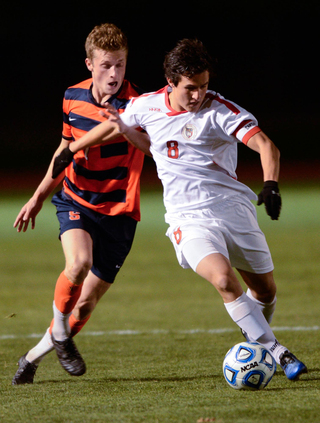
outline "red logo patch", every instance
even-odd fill
[[[182,232],[180,228],[180,227],[175,231],[174,232],[174,236],[177,244],[179,245],[180,241],[181,243],[182,236]]]

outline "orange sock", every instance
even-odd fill
[[[68,280],[63,271],[59,277],[56,284],[54,295],[54,300],[56,308],[63,314],[69,314],[73,309],[81,293],[82,285],[76,285],[69,280]]]
[[[91,316],[90,314],[87,318],[86,318],[82,320],[77,320],[72,313],[69,318],[69,323],[71,331],[71,337],[73,337],[78,334],[87,322]],[[52,319],[49,330],[50,335],[52,332],[52,328],[54,323],[54,319]]]
[[[79,333],[81,329],[82,329],[89,319],[90,317],[90,315],[86,318],[82,320],[77,320],[72,313],[69,318],[69,323],[71,331],[71,337],[72,337]]]

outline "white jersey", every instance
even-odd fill
[[[149,134],[151,141],[151,146],[150,150],[156,163],[158,175],[162,182],[164,190],[164,203],[168,213],[209,207],[231,196],[238,195],[244,195],[251,200],[256,200],[258,196],[245,185],[237,181],[236,171],[237,161],[237,143],[242,142],[246,144],[250,137],[260,131],[257,121],[254,116],[234,103],[226,100],[220,95],[213,91],[207,91],[205,99],[199,110],[195,113],[185,111],[179,112],[172,109],[169,103],[169,93],[170,87],[166,86],[159,91],[143,95],[131,100],[121,118],[127,126],[143,128]]]

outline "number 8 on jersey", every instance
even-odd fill
[[[176,141],[168,141],[167,143],[168,153],[168,157],[174,159],[178,159],[179,155],[178,142]]]

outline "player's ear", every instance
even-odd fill
[[[167,78],[168,85],[172,88],[174,87],[174,84],[170,78]]]
[[[85,63],[89,71],[92,72],[93,70],[93,66],[89,58],[86,58],[85,61]]]

